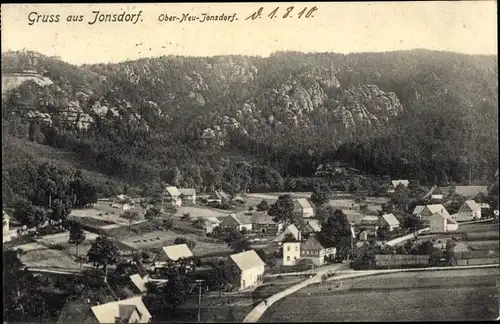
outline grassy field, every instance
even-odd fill
[[[179,217],[187,213],[189,213],[192,219],[196,218],[217,217],[227,217],[229,213],[234,212],[230,210],[219,210],[212,208],[206,208],[198,206],[183,206],[177,208],[177,213],[173,216],[179,216]]]
[[[20,257],[21,261],[28,267],[47,268],[74,269],[79,269],[79,264],[75,260],[75,256],[70,256],[66,251],[62,250],[52,249],[39,243],[31,243],[16,247],[24,250]]]
[[[306,288],[274,304],[261,318],[261,322],[280,322],[293,321],[297,322],[314,321],[417,321],[440,320],[479,320],[492,319],[498,317],[498,290],[496,286],[498,275],[498,268],[493,269],[459,270],[395,274],[346,280],[338,287],[336,282],[315,285]]]

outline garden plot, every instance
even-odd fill
[[[92,208],[78,209],[73,209],[70,215],[75,217],[94,218],[94,219],[107,221],[109,225],[109,223],[115,223],[126,224],[127,222],[126,220],[120,217],[125,211],[119,208],[110,207],[111,201],[98,201],[97,203],[93,204]],[[145,209],[139,205],[135,205],[135,208],[131,210],[137,212],[142,217],[145,213]]]
[[[227,217],[227,215],[233,212],[229,210],[219,210],[200,207],[192,206],[185,206],[181,207],[178,207],[177,210],[176,214],[173,216],[181,216],[188,213],[192,219],[198,218],[219,217]]]

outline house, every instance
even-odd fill
[[[238,195],[234,196],[231,200],[232,201],[239,204],[243,204],[245,203],[245,199],[240,195]]]
[[[174,206],[180,207],[182,204],[181,194],[177,187],[173,186],[169,186],[167,187],[166,187],[163,193],[164,197],[170,200]]]
[[[10,229],[10,218],[8,214],[4,211],[3,212],[3,243],[8,242],[11,240]]]
[[[225,229],[231,229],[241,231],[245,229],[247,231],[251,231],[252,229],[252,223],[251,218],[246,217],[244,218],[240,217],[236,214],[231,214],[228,216],[219,224],[220,228]]]
[[[317,219],[306,219],[305,221],[307,225],[309,225],[313,230],[313,232],[320,232],[321,230],[321,224],[319,220]]]
[[[416,207],[415,205],[414,211],[413,209],[412,215],[419,217],[421,216],[421,214],[424,210],[426,206],[424,205],[417,205]]]
[[[430,200],[443,200],[444,196],[442,192],[439,188],[436,188],[432,193],[430,198],[432,199]]]
[[[456,220],[457,221],[468,221],[472,220],[481,219],[481,206],[473,200],[468,200],[463,203],[463,204],[459,209],[457,213]]]
[[[143,298],[139,296],[127,299],[91,307],[92,312],[98,323],[115,323],[120,320],[124,323],[149,323],[151,319],[151,315],[141,299]]]
[[[336,248],[328,245],[324,242],[321,242],[320,236],[316,234],[311,234],[306,241],[301,243],[299,248],[300,250],[300,259],[310,259],[316,266],[320,266],[324,264],[329,260],[331,260],[335,257],[336,253]]]
[[[171,262],[176,262],[182,259],[186,259],[194,257],[193,256],[192,252],[186,244],[175,244],[177,245],[164,246],[160,251],[157,257],[153,261],[154,267],[163,267],[167,265]]]
[[[273,235],[277,235],[281,232],[283,224],[274,222],[272,218],[266,213],[262,212],[244,212],[242,213],[231,214],[222,221],[219,226],[222,228],[230,228],[235,229],[240,231],[244,228],[248,231],[261,234]]]
[[[130,276],[129,277],[134,286],[138,290],[140,294],[145,294],[147,291],[146,284],[148,281],[149,277],[147,276],[142,277],[140,274],[134,274]]]
[[[389,231],[393,231],[395,229],[400,227],[400,224],[396,217],[391,213],[389,214],[385,214],[380,217],[379,218],[379,226],[388,228]]]
[[[377,216],[368,215],[366,216],[365,216],[361,219],[359,224],[359,228],[364,229],[366,229],[377,230],[379,226],[379,217]]]
[[[142,300],[141,296],[134,297],[118,301],[113,301],[103,304],[94,305],[89,300],[81,301],[75,301],[71,300],[67,301],[59,315],[57,323],[63,324],[74,323],[96,324],[107,323],[149,323],[151,319],[151,315]]]
[[[359,240],[362,241],[367,241],[368,239],[368,235],[369,235],[368,231],[365,230],[365,231],[360,232],[359,236]]]
[[[490,205],[487,203],[480,203],[480,208],[483,209],[490,209]]]
[[[319,232],[319,230],[318,229],[313,227],[313,225],[309,224],[308,221],[309,219],[300,218],[298,219],[297,220],[295,225],[301,234],[302,236],[307,235],[313,233]]]
[[[180,194],[181,200],[182,198],[182,203],[189,204],[196,204],[196,190],[193,188],[180,188],[178,190]]]
[[[481,192],[485,194],[488,194],[488,190],[487,186],[456,186],[455,189],[455,193],[463,197],[468,198],[473,198],[475,197]]]
[[[361,221],[362,218],[363,220],[364,215],[358,211],[346,209],[343,209],[342,211],[346,216],[349,222],[352,223],[359,225]]]
[[[448,212],[445,207],[441,204],[433,204],[431,205],[426,205],[422,212],[420,213],[420,217],[422,221],[426,224],[429,224],[430,220],[430,219],[434,213],[439,213],[448,219],[450,216]]]
[[[301,239],[301,234],[298,228],[294,224],[290,224],[292,225],[287,226],[284,231],[279,234],[273,241],[276,242],[282,242],[283,240],[287,235],[287,234],[291,234],[294,238],[294,239],[299,240]]]
[[[389,188],[388,193],[393,193],[399,184],[403,184],[404,186],[408,187],[409,183],[409,180],[404,180],[401,179],[397,180],[391,180],[391,182],[392,188]]]
[[[139,294],[143,295],[147,293],[147,289],[146,284],[148,283],[152,283],[157,285],[158,286],[167,282],[167,280],[165,279],[154,279],[149,277],[148,275],[142,276],[139,274],[134,274],[128,277],[130,278],[132,284],[135,289]]]
[[[206,217],[208,218],[203,218],[203,226],[206,234],[208,234],[212,233],[215,228],[220,226],[221,222],[218,218],[214,217]]]
[[[430,232],[447,232],[454,231],[458,230],[458,224],[453,220],[449,218],[444,217],[441,213],[435,213],[431,216],[430,221]]]
[[[134,202],[129,196],[122,194],[118,195],[117,195],[111,204],[111,207],[120,209],[125,210],[123,211],[129,210],[134,208]]]
[[[300,248],[301,244],[300,240],[295,242],[284,242],[283,245],[283,266],[291,266],[295,265],[296,261],[300,259],[301,257],[301,250]]]
[[[10,229],[9,224],[10,226],[10,217],[4,210],[3,213],[3,235],[5,235],[9,233]]]
[[[297,200],[299,212],[300,212],[303,218],[309,218],[314,217],[314,210],[308,199],[304,198],[298,198]]]
[[[239,271],[240,275],[239,290],[243,290],[247,288],[255,286],[262,283],[264,274],[265,264],[262,260],[254,250],[247,251],[231,255],[230,256],[229,260],[235,264]]]

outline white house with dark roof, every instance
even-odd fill
[[[301,214],[303,218],[310,218],[314,217],[314,211],[313,207],[307,198],[299,198],[297,199],[296,200],[298,205],[299,211]]]
[[[117,323],[117,321],[121,321],[123,323],[149,323],[152,317],[142,300],[142,297],[138,296],[131,298],[94,306],[90,308],[94,316],[94,320],[85,323],[97,323],[101,324],[108,323]]]
[[[265,268],[265,264],[262,260],[254,250],[247,251],[231,255],[230,254],[229,261],[234,263],[239,271],[240,275],[240,281],[239,290],[243,290],[260,284],[263,282],[263,277]]]
[[[155,267],[162,267],[166,266],[170,262],[176,262],[182,259],[192,258],[193,256],[192,252],[186,244],[175,244],[177,245],[164,246],[160,251],[158,255],[153,262]]]
[[[456,218],[455,220],[460,222],[465,221],[469,221],[477,219],[481,219],[481,206],[473,200],[468,200],[463,203],[463,204],[459,209],[457,213],[456,215],[455,213]]]
[[[182,198],[182,203],[192,204],[196,204],[196,190],[193,188],[179,188],[178,190],[180,194],[181,200]]]
[[[182,204],[181,193],[177,187],[173,186],[169,186],[167,187],[166,187],[163,193],[163,195],[167,198],[172,200],[172,204],[179,207],[183,205]]]
[[[393,231],[395,229],[400,227],[400,224],[397,218],[391,213],[389,214],[385,214],[379,217],[379,226],[388,228],[389,231]]]
[[[435,213],[431,216],[430,221],[430,232],[436,233],[439,232],[447,232],[454,231],[458,230],[458,226],[457,222],[449,218],[444,217],[441,213]]]

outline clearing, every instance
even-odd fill
[[[320,284],[308,287],[272,305],[261,318],[261,322],[288,322],[337,321],[346,322],[353,321],[397,321],[484,320],[497,318],[499,309],[498,300],[499,295],[496,283],[499,273],[497,268],[491,269],[474,269],[390,274],[354,279],[349,279],[342,281],[342,285],[336,282]]]

